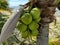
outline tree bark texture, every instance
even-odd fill
[[[48,7],[42,11],[41,18],[42,16],[41,22],[41,26],[39,28],[39,33],[37,39],[37,45],[48,45],[49,35],[49,23],[53,22],[54,18],[55,19],[54,15],[55,9],[55,7]],[[43,11],[44,11],[44,12],[43,13]]]
[[[42,32],[38,34],[37,41],[37,45],[48,45],[48,40],[49,28],[49,24],[44,24],[43,27],[40,28],[40,32]]]
[[[56,6],[53,5],[54,0],[37,0],[38,3],[35,3],[37,7],[41,9],[41,16],[40,14],[41,18],[42,18],[40,24],[41,22],[39,29],[39,33],[37,37],[37,44],[35,45],[48,45],[49,35],[49,23],[53,22],[54,20],[55,22],[55,16],[54,15],[56,7]]]

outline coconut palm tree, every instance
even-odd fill
[[[49,23],[53,22],[53,21],[56,21],[55,16],[54,17],[55,9],[56,9],[56,7],[58,7],[58,9],[60,9],[60,0],[29,0],[30,2],[27,3],[26,5],[24,5],[25,6],[25,8],[28,7],[29,5],[30,9],[34,8],[34,7],[38,7],[40,10],[41,11],[41,15],[40,15],[42,19],[41,20],[39,25],[40,25],[38,31],[39,31],[39,33],[37,37],[37,44],[36,45],[48,45],[48,39],[49,39],[49,36],[48,35],[49,35]],[[11,27],[12,24],[15,26],[13,23],[10,23],[10,25],[7,26],[10,26],[9,28],[11,28],[11,30],[7,29],[7,31],[6,31],[6,28],[4,27],[3,30],[5,29],[5,31],[4,34],[2,33],[3,34],[2,37],[3,37],[4,34],[8,37],[6,34],[8,33],[5,33],[6,32],[10,31],[9,33],[11,33],[11,31],[12,29],[14,29],[14,27],[13,28]],[[17,20],[20,17],[18,16],[19,14],[21,15],[22,12],[20,8],[20,13],[13,15],[15,16],[15,20],[14,20],[14,18],[11,19],[14,20],[14,21],[12,21],[13,22],[15,21],[15,24],[16,24]],[[17,16],[18,18],[16,18]],[[9,20],[7,22],[8,23]],[[22,9],[23,9],[23,8]],[[16,16],[15,15],[16,15]],[[11,20],[10,20],[11,21]],[[6,26],[6,25],[5,25]],[[3,32],[3,31],[2,31]],[[2,39],[3,39],[3,38]],[[4,39],[5,39],[5,38]]]
[[[40,22],[41,22],[40,25],[39,30],[38,28],[39,33],[37,39],[37,44],[35,45],[48,45],[48,41],[49,37],[48,34],[49,36],[49,23],[54,22],[52,21],[56,21],[54,14],[55,12],[56,6],[59,10],[60,8],[60,0],[30,0],[29,4],[31,4],[29,6],[31,7],[32,4],[32,8],[37,7],[41,10],[41,18],[42,18]]]

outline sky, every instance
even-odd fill
[[[19,6],[20,4],[24,4],[28,2],[28,0],[8,0],[10,8],[11,7]]]
[[[22,4],[22,5],[27,3],[29,0],[8,0],[9,4],[9,7],[16,7]],[[57,9],[56,15],[60,14],[60,11],[58,10]]]

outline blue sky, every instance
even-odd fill
[[[19,6],[20,4],[24,4],[28,2],[28,0],[8,0],[10,8],[11,7]]]
[[[11,7],[15,7],[21,5],[19,4],[24,4],[28,2],[30,0],[8,0],[10,8]],[[56,13],[57,15],[60,14],[60,13],[59,9]]]

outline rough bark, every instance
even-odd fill
[[[48,40],[49,40],[49,23],[53,22],[54,19],[56,18],[54,17],[55,7],[48,7],[48,8],[46,8],[46,10],[44,10],[44,12],[43,11],[41,16],[42,16],[41,25],[39,29],[39,33],[37,38],[37,45],[48,45]],[[43,15],[43,13],[46,15]],[[47,9],[48,9],[48,10]],[[44,16],[44,17],[43,17]]]
[[[40,28],[40,29],[41,34],[40,32],[37,38],[37,45],[48,45],[48,40],[49,28],[49,24],[44,24],[43,27]]]

